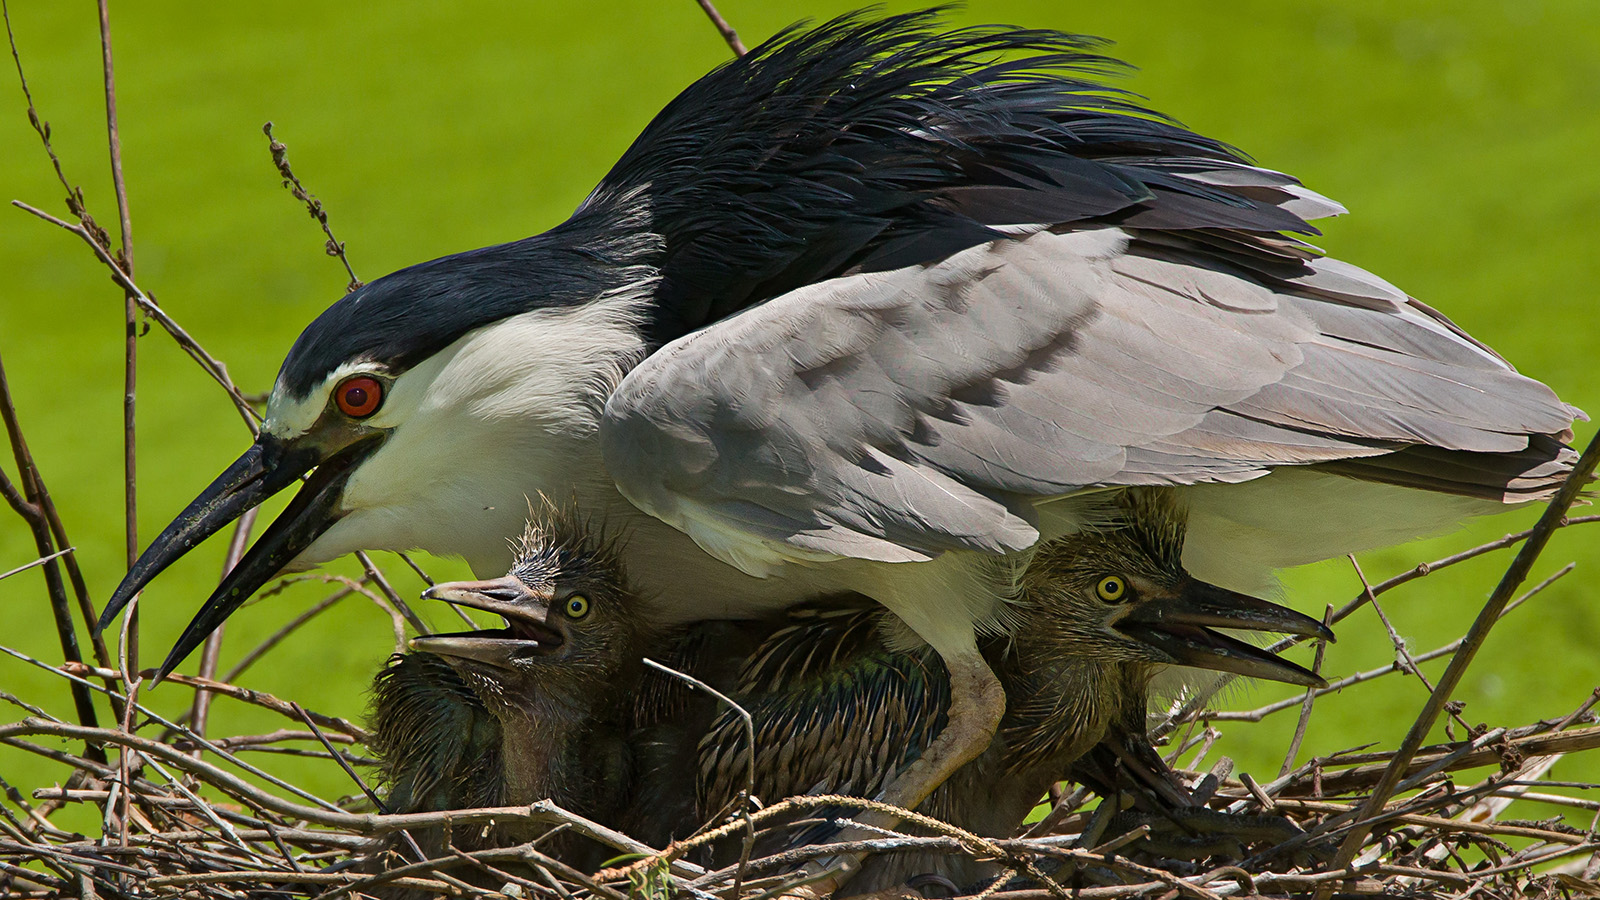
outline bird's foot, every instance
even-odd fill
[[[982,656],[975,654],[944,659],[950,678],[950,702],[946,725],[920,756],[895,777],[877,799],[886,804],[904,809],[914,809],[963,765],[980,755],[989,747],[1004,712],[1006,701],[1004,689]]]

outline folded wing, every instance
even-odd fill
[[[678,339],[633,369],[607,404],[602,430],[606,464],[623,494],[644,510],[686,531],[711,553],[757,574],[779,561],[849,557],[889,561],[925,559],[954,548],[998,552],[1027,548],[1039,538],[1034,508],[1041,501],[1104,485],[1238,483],[1285,465],[1334,465],[1341,474],[1468,496],[1519,499],[1535,496],[1561,478],[1573,410],[1435,312],[1365,271],[1308,254],[1284,238],[1218,230],[1167,232],[1126,228],[1059,229],[978,244],[933,264],[837,277],[800,288]]]

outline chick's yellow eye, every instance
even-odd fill
[[[1123,599],[1127,592],[1127,586],[1124,580],[1115,576],[1107,576],[1099,581],[1096,585],[1096,592],[1100,599],[1107,602],[1117,602]]]
[[[581,619],[589,613],[590,609],[590,603],[588,599],[581,595],[574,595],[566,600],[565,610],[570,619]]]

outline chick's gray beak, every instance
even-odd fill
[[[523,619],[543,624],[549,599],[548,594],[536,593],[515,576],[509,575],[497,579],[440,583],[425,590],[422,595],[423,599],[441,600],[459,606],[486,611],[502,616],[509,621]]]
[[[420,636],[411,640],[409,646],[414,650],[431,653],[450,659],[470,660],[502,668],[511,668],[515,660],[551,654],[565,642],[563,636],[548,625],[549,595],[531,589],[515,576],[509,575],[498,579],[442,583],[425,590],[423,597],[492,613],[506,619],[506,628]]]
[[[1192,579],[1178,595],[1139,603],[1114,625],[1118,629],[1169,656],[1177,664],[1306,686],[1325,686],[1326,682],[1313,672],[1259,648],[1211,629],[1223,628],[1302,635],[1334,640],[1333,633],[1319,621],[1282,606]]]
[[[242,603],[337,520],[337,501],[351,472],[381,444],[381,438],[367,438],[326,456],[316,446],[296,445],[263,433],[254,444],[207,487],[148,547],[115,590],[96,627],[103,630],[154,577],[205,539],[316,468],[284,512],[272,523],[204,603],[163,663],[159,675],[165,677]]]

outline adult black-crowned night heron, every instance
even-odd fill
[[[1111,485],[1180,485],[1192,514],[1184,562],[1199,578],[1239,590],[1258,590],[1276,568],[1406,540],[1549,492],[1570,466],[1571,408],[1422,302],[1293,238],[1342,207],[1093,81],[1113,64],[1082,36],[994,27],[938,33],[935,12],[874,19],[857,15],[777,37],[693,83],[654,119],[569,220],[541,235],[418,264],[343,297],[306,329],[283,362],[259,439],[153,541],[111,598],[103,623],[170,562],[249,508],[311,473],[297,495],[208,599],[163,666],[169,670],[269,577],[360,549],[419,549],[464,556],[479,573],[503,571],[528,496],[568,496],[632,531],[627,556],[657,625],[778,610],[815,595],[857,590],[888,607],[944,660],[952,680],[949,727],[884,795],[911,808],[988,742],[1003,712],[1002,690],[978,649],[979,633],[1003,632],[1015,586],[994,580],[992,560],[1079,529],[1086,496]]]
[[[649,748],[640,749],[634,739],[642,735],[634,699],[654,633],[636,614],[636,605],[613,542],[569,512],[551,508],[534,517],[518,542],[516,565],[506,577],[490,581],[449,583],[431,588],[424,596],[494,613],[506,622],[503,628],[416,637],[411,643],[414,653],[394,658],[374,681],[372,721],[373,748],[383,764],[390,812],[408,812],[528,804],[545,798],[582,815],[612,823],[626,821],[625,809],[635,801],[636,771],[648,763]],[[532,838],[500,826],[487,835],[457,835],[457,846],[498,846]],[[615,852],[583,846],[566,848],[566,855],[595,864]],[[692,810],[692,794],[684,789],[684,811]]]
[[[1181,563],[1186,514],[1173,489],[1155,488],[1119,492],[1100,529],[1044,542],[1019,577],[1020,591],[1008,610],[1011,636],[986,640],[981,649],[1009,699],[995,739],[984,753],[958,770],[918,810],[986,837],[1012,837],[1040,798],[1088,749],[1108,739],[1144,741],[1149,680],[1161,669],[1177,664],[1303,685],[1321,685],[1322,679],[1300,666],[1218,632],[1211,627],[1326,635],[1320,622],[1285,608],[1191,578]],[[930,648],[896,652],[883,638],[884,613],[857,605],[795,611],[794,622],[768,639],[752,656],[733,694],[752,715],[756,727],[755,793],[766,802],[804,793],[875,797],[901,766],[915,759],[940,731],[950,699],[949,683]],[[918,875],[936,875],[973,890],[995,867],[959,854],[906,852],[873,856],[850,882],[851,891],[871,892],[897,886]],[[703,809],[722,809],[744,788],[751,755],[740,719],[725,712],[701,746]]]

